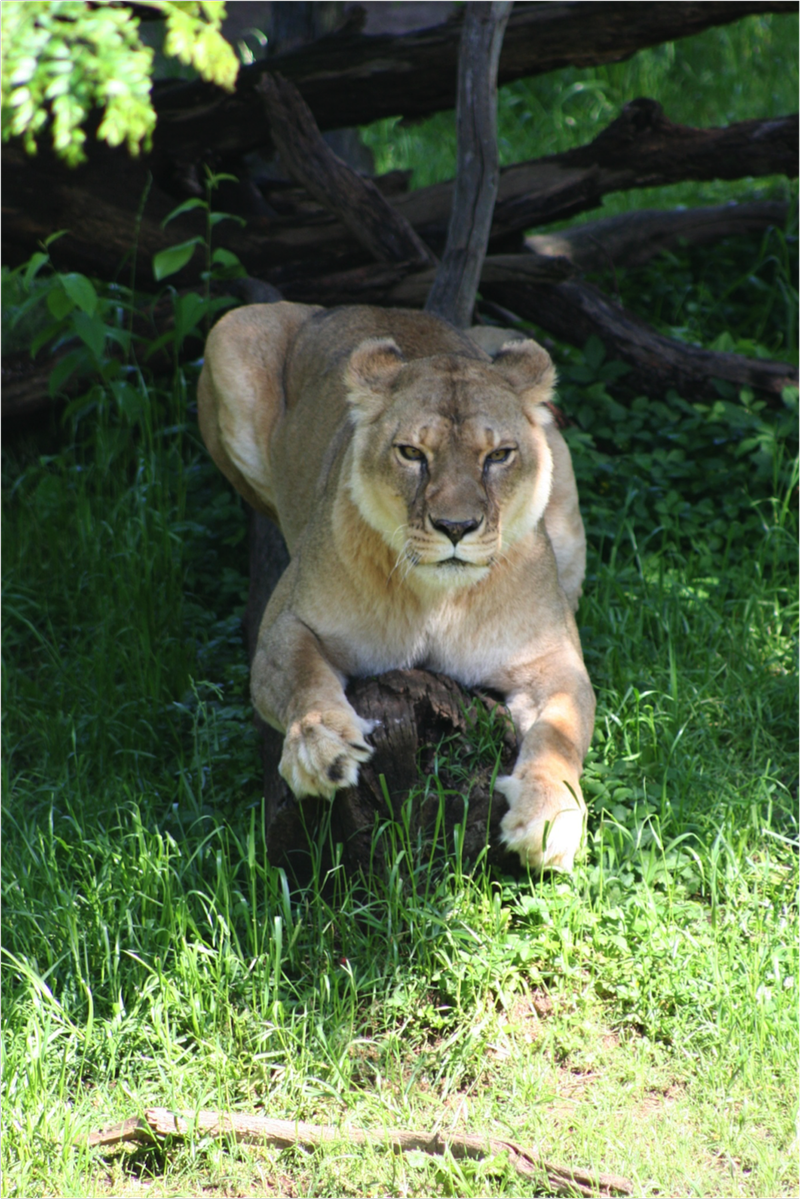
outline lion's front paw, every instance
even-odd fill
[[[496,779],[496,786],[506,797],[510,809],[501,822],[502,839],[508,847],[519,854],[522,864],[538,870],[551,869],[570,871],[583,837],[585,806],[579,789],[575,787],[573,792],[562,780],[552,780],[531,769]]]
[[[325,711],[311,711],[291,723],[286,733],[279,772],[296,796],[321,796],[332,798],[336,790],[355,785],[358,777],[359,764],[368,760],[374,751],[363,739],[373,730],[374,722],[360,718],[352,709],[330,709]]]

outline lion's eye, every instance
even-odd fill
[[[503,463],[509,460],[513,452],[511,447],[497,449],[486,455],[485,463]]]
[[[420,462],[426,461],[425,454],[419,448],[409,445],[397,445],[397,449],[401,457],[409,461]]]

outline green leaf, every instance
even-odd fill
[[[174,330],[169,330],[154,340],[146,343],[144,358],[146,363],[164,347],[174,340]]]
[[[59,276],[62,284],[67,294],[80,309],[89,316],[93,315],[96,309],[98,297],[95,289],[91,282],[84,275],[77,273],[72,273]]]
[[[82,348],[67,353],[56,365],[50,373],[48,384],[48,391],[51,398],[56,396],[66,381],[78,368],[84,360],[85,352]]]
[[[127,352],[130,346],[131,340],[131,336],[128,330],[114,327],[107,327],[106,332],[107,337],[113,341]]]
[[[57,240],[66,235],[69,231],[65,229],[63,230],[59,230],[54,232],[44,239],[43,245],[46,249]]]
[[[593,333],[587,341],[584,347],[583,352],[584,358],[588,366],[593,370],[599,369],[603,362],[606,356],[606,350],[600,338]]]
[[[195,237],[185,242],[181,243],[159,252],[153,258],[153,270],[155,278],[159,282],[165,278],[178,272],[190,261],[196,248],[203,240],[199,237]]]
[[[47,294],[47,305],[52,315],[58,320],[62,319],[74,310],[76,304],[60,284]]]
[[[792,385],[788,385],[782,389],[781,396],[782,402],[792,411],[796,410],[798,403],[798,388]]]
[[[146,403],[145,398],[140,391],[126,380],[117,380],[110,386],[121,412],[129,421],[134,422],[139,420],[144,412]]]
[[[202,319],[205,311],[205,301],[198,293],[190,292],[176,299],[175,308],[175,337],[180,345],[186,336],[197,326]]]
[[[413,1169],[422,1169],[426,1167],[430,1160],[429,1156],[421,1150],[411,1150],[405,1154],[405,1159],[408,1165]]]
[[[195,197],[187,200],[171,211],[161,224],[162,230],[172,220],[186,212],[200,208],[207,208],[206,201]]]
[[[49,262],[49,254],[38,252],[32,255],[26,266],[25,272],[23,276],[24,287],[29,288],[33,280],[44,265]]]
[[[209,217],[209,221],[212,227],[226,220],[234,220],[242,227],[247,225],[246,219],[238,215],[222,212],[212,212]]]
[[[39,350],[63,331],[66,323],[60,320],[50,324],[31,339],[30,349],[31,357],[35,357]]]
[[[219,248],[213,252],[211,259],[212,263],[227,267],[233,267],[242,265],[237,255],[230,251],[224,248]]]
[[[73,324],[76,332],[98,360],[102,357],[105,345],[107,331],[102,318],[98,315],[91,316],[79,311],[73,316]]]

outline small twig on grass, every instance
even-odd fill
[[[316,1125],[237,1113],[219,1113],[208,1111],[176,1113],[164,1108],[148,1108],[142,1118],[133,1118],[89,1134],[88,1147],[116,1145],[125,1142],[147,1142],[159,1137],[172,1136],[182,1137],[192,1132],[213,1137],[233,1136],[238,1142],[273,1146],[282,1149],[297,1146],[313,1148],[345,1138],[353,1144],[389,1145],[402,1151],[420,1150],[432,1154],[441,1154],[448,1150],[455,1158],[484,1159],[504,1154],[520,1175],[546,1179],[551,1194],[593,1197],[626,1196],[633,1194],[633,1183],[618,1176],[562,1167],[545,1160],[536,1151],[524,1149],[512,1142],[490,1137],[419,1133],[405,1130],[372,1130]]]

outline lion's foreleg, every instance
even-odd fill
[[[586,809],[580,787],[580,774],[593,729],[595,705],[594,695],[585,667],[576,653],[567,667],[560,662],[555,676],[549,678],[546,686],[537,683],[509,694],[507,701],[521,736],[520,750],[513,774],[497,780],[497,787],[506,797],[510,808],[501,825],[504,842],[518,853],[523,863],[537,869],[571,869],[583,836]],[[549,676],[550,663],[538,662],[529,673],[533,680]]]
[[[284,747],[278,770],[296,796],[318,795],[331,798],[338,789],[356,784],[359,764],[369,759],[373,751],[364,739],[373,728],[372,722],[360,718],[344,696],[344,677],[332,666],[314,632],[290,613],[284,612],[271,624],[264,618],[251,673],[251,691],[254,704],[262,718],[285,733]]]

